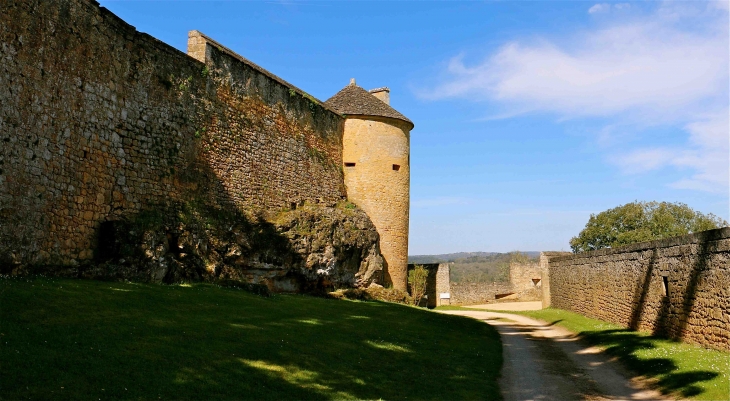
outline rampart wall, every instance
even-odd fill
[[[179,202],[203,202],[245,210],[276,210],[307,202],[334,203],[345,197],[341,163],[343,118],[312,97],[196,32],[191,33],[190,52],[195,59],[133,28],[92,0],[4,0],[0,5],[0,264],[77,264],[93,258],[99,225],[154,205],[160,209]]]
[[[511,283],[506,282],[484,283],[473,283],[451,282],[450,286],[451,294],[451,303],[458,305],[481,304],[492,303],[501,298],[501,296],[508,297],[513,293],[513,287]]]
[[[619,324],[633,329],[646,330],[675,339],[719,349],[730,350],[730,227],[680,237],[631,245],[615,249],[600,250],[568,256],[552,257],[549,262],[549,279],[551,303],[553,307],[575,311],[586,316]]]
[[[539,262],[527,263],[513,263],[510,263],[509,277],[512,285],[512,290],[520,301],[536,301],[542,298],[541,268]]]
[[[539,258],[539,265],[541,272],[541,287],[542,295],[541,299],[543,309],[551,306],[550,280],[549,271],[549,266],[550,260],[556,257],[574,255],[570,252],[554,251],[549,251],[547,252],[541,252]]]

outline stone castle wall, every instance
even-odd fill
[[[614,249],[599,250],[568,256],[551,257],[549,264],[550,297],[552,306],[577,312],[586,316],[611,322],[635,329],[646,330],[675,339],[723,350],[730,350],[730,227],[670,239],[636,244]]]
[[[541,300],[542,296],[542,287],[541,268],[538,261],[533,263],[510,263],[509,278],[512,285],[512,290],[520,301],[534,301]]]
[[[493,303],[497,300],[502,299],[507,299],[514,300],[512,284],[507,282],[483,283],[472,283],[450,282],[451,300],[451,304],[462,305]]]
[[[449,286],[451,295],[451,303],[464,305],[492,303],[502,301],[534,301],[542,299],[542,269],[541,264],[537,263],[510,263],[509,272],[509,282],[479,283],[467,283],[451,282]]]
[[[395,289],[406,290],[407,286],[410,169],[409,162],[409,124],[399,120],[377,117],[349,116],[345,122],[343,155],[345,182],[348,198],[366,212],[370,217],[380,234],[380,248],[386,263],[386,281],[392,284]]]
[[[193,31],[190,38],[191,57],[145,34],[139,32],[92,0],[10,0],[0,3],[0,203],[0,264],[78,264],[92,258],[100,223],[140,211],[151,205],[161,208],[176,202],[199,201],[246,210],[276,210],[305,202],[334,203],[345,197],[341,160],[343,118],[312,97]]]
[[[549,264],[551,259],[556,257],[573,255],[571,252],[553,251],[541,252],[539,258],[539,265],[541,272],[541,288],[542,294],[541,299],[543,308],[551,307],[550,281],[549,272]]]

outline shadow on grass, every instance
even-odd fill
[[[705,371],[678,372],[679,368],[675,362],[668,358],[641,358],[636,354],[642,350],[656,349],[656,341],[670,341],[659,337],[642,335],[630,329],[613,329],[597,331],[587,331],[580,333],[581,339],[592,345],[597,345],[605,348],[607,354],[617,357],[626,367],[650,379],[656,380],[656,384],[661,392],[666,394],[671,393],[678,394],[684,397],[694,396],[703,393],[703,389],[696,385],[699,382],[712,380],[718,376],[719,372]]]
[[[471,319],[432,313],[406,306],[385,303],[342,301],[302,296],[259,297],[243,291],[204,284],[170,286],[61,279],[0,279],[0,314],[2,342],[0,360],[13,369],[3,369],[0,381],[4,399],[67,399],[108,398],[127,399],[437,399],[500,399],[497,379],[502,362],[501,343],[493,327]]]

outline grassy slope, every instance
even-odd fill
[[[480,322],[388,303],[340,301],[301,296],[281,296],[263,298],[238,290],[199,284],[188,287],[117,283],[77,280],[0,278],[0,399],[259,399],[499,399],[496,379],[501,365],[501,345],[495,330]]]
[[[586,342],[603,347],[608,354],[618,357],[628,369],[656,381],[658,388],[665,393],[670,393],[682,398],[688,398],[700,400],[730,400],[730,353],[706,349],[699,346],[653,337],[649,333],[632,331],[617,325],[594,319],[588,318],[576,313],[550,308],[536,311],[506,312],[520,314],[548,322],[555,323],[581,335]]]

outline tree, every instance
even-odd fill
[[[414,306],[418,306],[421,300],[425,293],[428,274],[428,270],[421,265],[415,265],[414,269],[408,272],[408,283],[411,289],[411,294],[413,301]]]
[[[600,213],[596,215],[592,214],[587,224],[577,237],[573,237],[570,242],[571,247],[574,252],[581,252],[605,248],[611,248],[638,242],[648,241],[684,235],[707,230],[728,226],[726,221],[710,213],[706,214],[696,211],[682,203],[656,202],[641,202],[635,201]]]

